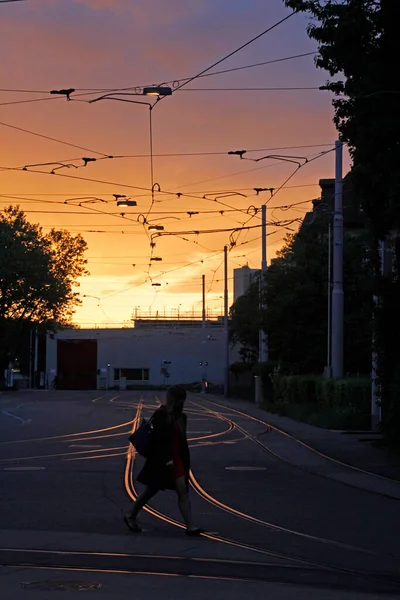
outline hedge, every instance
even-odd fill
[[[281,414],[285,414],[289,416],[299,413],[307,413],[306,421],[330,427],[345,428],[361,428],[368,427],[370,419],[371,393],[371,380],[367,378],[326,379],[322,376],[310,375],[280,375],[276,371],[271,378],[273,395],[264,394],[269,409],[274,409]]]

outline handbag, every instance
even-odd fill
[[[140,425],[129,437],[129,442],[133,445],[137,452],[139,454],[145,458],[147,458],[152,444],[152,431],[153,433],[152,424],[152,418],[148,420],[143,419]]]

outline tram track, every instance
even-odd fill
[[[284,436],[288,439],[298,444],[315,455],[334,464],[338,465],[353,472],[393,484],[398,485],[400,496],[400,481],[356,467],[352,465],[336,459],[321,452],[290,434],[272,425],[253,416],[230,407],[225,406],[215,402],[202,399],[204,401],[212,405],[241,416],[258,423],[265,428],[265,433],[273,431]],[[203,409],[217,417],[229,423],[234,423],[236,429],[245,435],[250,439],[263,451],[272,457],[294,468],[315,476],[330,480],[346,486],[372,494],[393,500],[399,501],[399,497],[391,494],[370,489],[345,481],[324,474],[306,466],[291,461],[281,456],[272,450],[258,439],[258,436],[253,435],[243,427],[222,413],[203,407]],[[195,406],[201,406],[197,402],[190,400]]]
[[[394,586],[400,590],[400,579],[389,579],[379,574],[373,575],[369,573],[354,569],[335,566],[321,562],[306,559],[286,553],[277,552],[215,534],[206,532],[200,536],[212,541],[251,552],[275,560],[288,561],[291,566],[296,565],[307,569],[320,570],[360,579],[364,581],[378,582]],[[222,510],[245,520],[252,521],[256,526],[268,527],[282,533],[294,535],[310,540],[344,549],[350,550],[373,556],[383,556],[372,551],[332,540],[325,539],[284,528],[268,522],[257,519],[221,503],[206,492],[197,481],[191,471],[191,483],[193,488],[200,497]],[[127,454],[124,478],[125,488],[132,501],[135,501],[138,495],[134,485],[133,472],[135,453],[132,448]],[[147,513],[164,522],[184,530],[185,526],[175,519],[147,504],[144,509]],[[135,424],[140,422],[140,406],[135,417]],[[231,421],[233,428],[238,426]]]
[[[243,554],[252,553],[258,560],[236,560],[182,555],[164,556],[158,554],[75,551],[50,548],[46,549],[0,547],[0,565],[16,569],[34,569],[60,571],[127,574],[138,575],[181,576],[242,581],[275,581],[313,586],[319,585],[331,588],[356,589],[386,593],[400,592],[400,577],[397,573],[371,572],[331,565],[327,562],[310,560],[284,552],[279,552],[213,533],[205,533],[200,537],[213,543],[223,545]],[[206,492],[191,472],[191,482],[198,498],[211,504],[219,511],[230,514],[232,518],[246,521],[255,527],[273,530],[279,535],[291,535],[297,538],[334,547],[339,551],[348,551],[375,556],[382,556],[364,549],[288,529],[249,515],[221,502]],[[231,418],[216,412],[208,413],[203,408],[192,413],[224,421],[227,426],[224,430],[197,438],[191,438],[192,442],[212,438],[214,443],[219,443],[218,437],[224,438],[229,433],[240,432],[244,439],[254,440],[252,435]],[[132,420],[110,428],[61,436],[61,441],[83,441],[70,436],[83,436],[107,432],[126,426],[129,430],[114,435],[127,435],[139,425],[143,410],[155,409],[148,403],[138,403]],[[138,497],[134,481],[133,470],[136,456],[133,448],[118,447],[119,456],[125,455],[124,481],[125,489],[132,501]],[[144,509],[156,519],[183,530],[185,525],[166,514],[150,506]],[[222,407],[229,413],[235,411],[226,407]],[[213,548],[206,546],[208,555]],[[83,437],[84,441],[96,438]],[[197,553],[202,542],[196,546]],[[60,436],[49,438],[58,440]]]

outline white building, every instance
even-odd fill
[[[46,353],[46,368],[47,384],[50,388],[57,375],[57,384],[64,389],[108,389],[114,387],[123,388],[130,385],[155,386],[168,384],[200,382],[203,377],[214,384],[223,384],[224,378],[225,334],[223,328],[217,323],[211,323],[203,330],[200,325],[183,327],[162,325],[153,322],[147,326],[119,329],[69,329],[48,335]]]
[[[236,302],[237,298],[245,294],[250,286],[254,281],[259,271],[258,269],[250,269],[248,265],[233,270],[234,280],[234,302]]]

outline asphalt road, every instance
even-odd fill
[[[222,408],[193,395],[186,401],[193,472],[191,499],[196,522],[207,530],[207,535],[194,540],[184,535],[174,492],[160,492],[140,519],[144,532],[133,535],[126,529],[122,519],[139,488],[134,480],[143,460],[128,451],[127,439],[137,416],[149,416],[162,398],[162,392],[57,392],[20,392],[0,395],[0,547],[0,585],[2,600],[22,597],[25,593],[46,600],[64,586],[66,598],[79,587],[92,585],[99,598],[126,596],[128,589],[135,589],[135,598],[186,598],[221,598],[229,594],[232,599],[247,597],[348,599],[366,597],[376,598],[400,592],[398,500],[351,486],[351,477],[347,485],[331,477],[338,465],[328,463],[312,474],[264,451],[273,435],[259,421],[251,419],[229,407]]]

